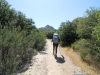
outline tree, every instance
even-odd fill
[[[77,23],[77,31],[76,31],[79,36],[79,37],[87,39],[89,39],[93,36],[91,36],[93,28],[97,25],[98,21],[96,15],[96,11],[97,13],[98,9],[90,8],[90,11],[89,8],[86,12],[86,17],[80,18]]]
[[[18,12],[14,9],[11,9],[10,6],[7,1],[3,0],[0,0],[0,75],[12,75],[12,73],[16,73],[18,71],[16,70],[22,69],[24,64],[29,63],[31,60],[33,55],[35,55],[37,51],[41,51],[44,47],[46,43],[46,40],[45,35],[40,32],[39,31],[35,26],[35,22],[31,19],[30,18],[26,18],[26,17],[22,12]]]
[[[69,21],[65,21],[67,22],[62,22],[59,28],[60,37],[62,46],[70,45],[77,39],[76,30],[75,31],[76,28],[74,24]]]

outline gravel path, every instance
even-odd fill
[[[53,50],[52,42],[49,40],[47,40],[47,43],[44,51],[41,51],[39,54],[34,57],[33,58],[32,63],[29,68],[28,70],[23,73],[19,74],[20,75],[87,75],[84,73],[85,74],[81,74],[83,73],[80,67],[79,67],[73,63],[69,57],[65,55],[63,51],[62,51],[60,47],[58,47],[58,52],[57,57],[54,57],[52,52],[53,52],[52,48]]]

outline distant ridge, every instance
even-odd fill
[[[48,31],[55,30],[52,26],[48,25],[47,25],[44,27],[39,28],[40,31]]]

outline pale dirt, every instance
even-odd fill
[[[57,58],[54,57],[53,52],[53,48],[51,40],[47,40],[47,45],[46,43],[45,51],[43,51],[39,53],[37,54],[39,55],[34,56],[32,62],[32,63],[28,69],[28,70],[20,74],[17,75],[74,75],[81,74],[79,75],[83,74],[81,75],[85,74],[83,75],[87,74],[83,72],[79,66],[75,65],[69,57],[65,55],[65,54],[61,49],[59,46],[58,49]]]

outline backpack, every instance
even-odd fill
[[[58,35],[53,35],[53,43],[58,44],[59,43],[59,39]]]

